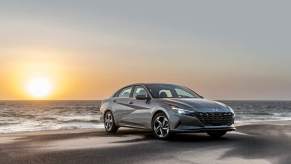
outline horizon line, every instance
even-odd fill
[[[105,99],[103,99],[0,99],[0,101],[101,101]],[[291,101],[291,99],[212,99],[210,100],[221,101]]]

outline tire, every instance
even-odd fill
[[[208,135],[213,138],[220,138],[226,134],[228,132],[226,131],[211,131],[207,132]]]
[[[104,118],[104,127],[107,134],[115,134],[117,132],[118,128],[115,123],[114,118],[114,117],[111,111],[107,111],[106,113],[105,111]]]
[[[152,120],[152,128],[153,134],[156,138],[161,139],[168,139],[170,136],[170,129],[169,120],[165,113],[161,113],[163,112],[159,113],[155,114],[155,115]]]

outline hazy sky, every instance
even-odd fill
[[[126,84],[137,82],[162,82],[177,83],[188,86],[206,97],[214,99],[291,99],[291,40],[290,1],[247,0],[241,1],[191,1],[155,1],[111,1],[81,0],[77,1],[71,0],[36,0],[16,1],[0,1],[0,99],[30,99],[29,95],[25,88],[26,82],[38,76],[47,77],[53,85],[53,90],[49,99],[100,99],[111,95],[113,91]]]

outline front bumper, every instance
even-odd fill
[[[199,132],[218,131],[235,131],[236,129],[234,125],[234,116],[229,120],[224,124],[224,121],[219,120],[218,124],[214,124],[218,122],[214,122],[212,119],[210,125],[208,121],[210,120],[208,119],[200,119],[202,118],[194,115],[186,115],[176,114],[169,120],[171,120],[170,127],[171,132],[179,132],[184,133],[191,132],[191,133],[195,132],[199,133]],[[229,119],[229,116],[227,116],[228,118]]]
[[[178,133],[202,133],[212,131],[235,131],[236,129],[234,125],[230,126],[212,126],[196,127],[183,127],[185,128],[181,127],[176,129],[172,129],[171,132]]]

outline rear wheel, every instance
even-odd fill
[[[170,130],[169,121],[166,115],[167,114],[161,113],[157,113],[154,117],[152,121],[152,128],[154,136],[160,139],[166,139],[168,138],[170,134]]]
[[[208,135],[214,138],[220,138],[226,134],[228,132],[226,131],[211,131],[207,132]]]
[[[104,123],[105,131],[109,134],[115,134],[117,132],[118,128],[115,124],[113,115],[111,111],[107,111],[104,115]]]

